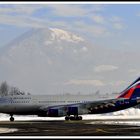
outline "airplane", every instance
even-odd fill
[[[65,117],[65,121],[72,120],[82,120],[82,116],[79,115],[88,114],[96,114],[107,113],[121,110],[136,106],[136,105],[140,104],[140,76],[139,78],[135,80],[132,84],[122,91],[118,97],[113,99],[99,100],[94,100],[90,98],[90,100],[79,98],[79,96],[78,95],[76,99],[75,96],[68,96],[70,97],[55,95],[21,95],[23,96],[15,95],[9,95],[1,97],[0,98],[0,111],[1,113],[5,113],[10,115],[10,121],[14,121],[14,119],[13,115],[36,115],[39,117]]]

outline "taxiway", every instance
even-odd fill
[[[2,121],[0,123],[0,136],[140,136],[140,126],[128,124],[129,125],[110,122],[114,120],[107,120],[105,124],[105,121],[97,120],[93,120],[73,121],[46,121],[42,120],[44,121],[14,121],[16,122]],[[137,122],[140,121],[140,120],[136,120]]]

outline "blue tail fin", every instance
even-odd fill
[[[130,99],[131,98],[135,98],[140,97],[140,77],[138,78],[124,90],[120,93],[122,94],[117,98],[126,98]]]

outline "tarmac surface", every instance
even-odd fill
[[[117,124],[116,125],[115,120],[108,120],[106,121],[107,123],[106,124],[104,123],[105,121],[95,120],[91,120],[73,121],[45,121],[47,120],[40,121],[36,120],[38,121],[16,121],[12,122],[8,121],[0,121],[0,136],[140,136],[140,126],[134,125]],[[140,121],[140,120],[136,120],[136,121]]]

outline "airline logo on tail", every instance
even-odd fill
[[[129,86],[122,92],[121,91],[121,95],[117,98],[127,98],[127,99],[140,97],[140,77],[137,79]]]

